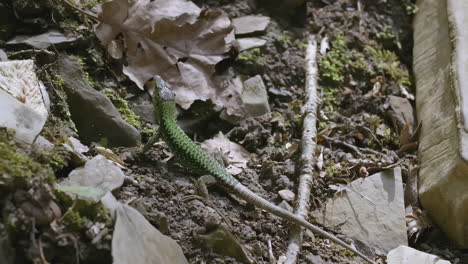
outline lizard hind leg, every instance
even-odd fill
[[[208,188],[210,186],[216,183],[216,179],[213,176],[209,175],[203,175],[196,179],[193,179],[193,183],[194,183],[196,194],[186,196],[181,200],[185,202],[195,199],[205,201],[207,201],[209,197]]]

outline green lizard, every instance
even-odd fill
[[[177,124],[176,119],[176,113],[175,94],[170,90],[170,86],[159,76],[155,76],[156,89],[153,98],[153,102],[156,116],[159,121],[159,129],[144,147],[143,151],[147,151],[155,142],[159,137],[163,139],[178,159],[185,165],[187,165],[201,175],[209,174],[216,178],[217,182],[229,192],[241,198],[247,202],[295,224],[299,225],[325,238],[327,238],[353,252],[370,263],[375,263],[368,257],[332,234],[327,232],[286,210],[271,203],[250,190],[227,172],[224,166],[219,163],[216,159],[204,151],[189,138]]]

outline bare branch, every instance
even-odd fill
[[[303,120],[303,128],[301,144],[302,151],[301,158],[302,165],[298,193],[297,206],[295,210],[295,214],[303,218],[307,217],[309,207],[310,193],[310,187],[313,181],[314,156],[316,145],[316,138],[317,132],[316,127],[317,99],[317,78],[318,72],[316,60],[317,44],[313,36],[308,39],[308,45],[306,51],[305,68],[306,66],[306,82],[305,86],[306,100],[302,108]],[[292,264],[296,263],[298,254],[302,243],[302,231],[300,227],[295,224],[291,230],[285,264]]]

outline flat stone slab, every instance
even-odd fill
[[[259,32],[259,33],[265,31],[271,19],[270,17],[264,16],[242,16],[244,17],[234,18],[232,21],[233,25],[235,29],[235,34],[238,35],[248,34],[252,33]]]
[[[268,97],[266,88],[260,75],[255,76],[250,78],[244,81],[244,89],[241,95],[242,101],[244,102],[248,117],[255,117],[260,116],[267,113],[270,113],[270,109],[268,101]]]
[[[414,24],[414,69],[416,85],[416,104],[418,120],[422,123],[419,142],[419,159],[420,163],[419,178],[419,198],[424,208],[443,231],[458,244],[464,247],[468,247],[468,109],[468,0],[418,0],[417,5],[419,10],[415,17]]]
[[[361,178],[354,181],[348,186],[342,186],[341,190],[332,198],[326,201],[325,206],[319,211],[314,212],[317,223],[337,232],[341,233],[370,247],[368,250],[372,250],[378,254],[385,254],[389,251],[400,245],[407,245],[407,240],[404,201],[404,195],[401,174],[401,170],[398,166],[397,168],[378,173],[366,178]]]
[[[241,39],[237,39],[232,42],[233,47],[239,52],[250,49],[264,46],[265,45],[267,41],[263,39],[259,38],[239,38]]]
[[[442,264],[450,264],[450,261],[443,260],[438,257],[434,255],[428,254],[403,245],[390,251],[387,256],[387,264],[408,264],[421,263]]]

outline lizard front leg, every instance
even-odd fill
[[[159,129],[157,129],[151,137],[150,137],[148,141],[144,146],[142,152],[143,150],[143,153],[147,152],[160,138],[161,134]]]

